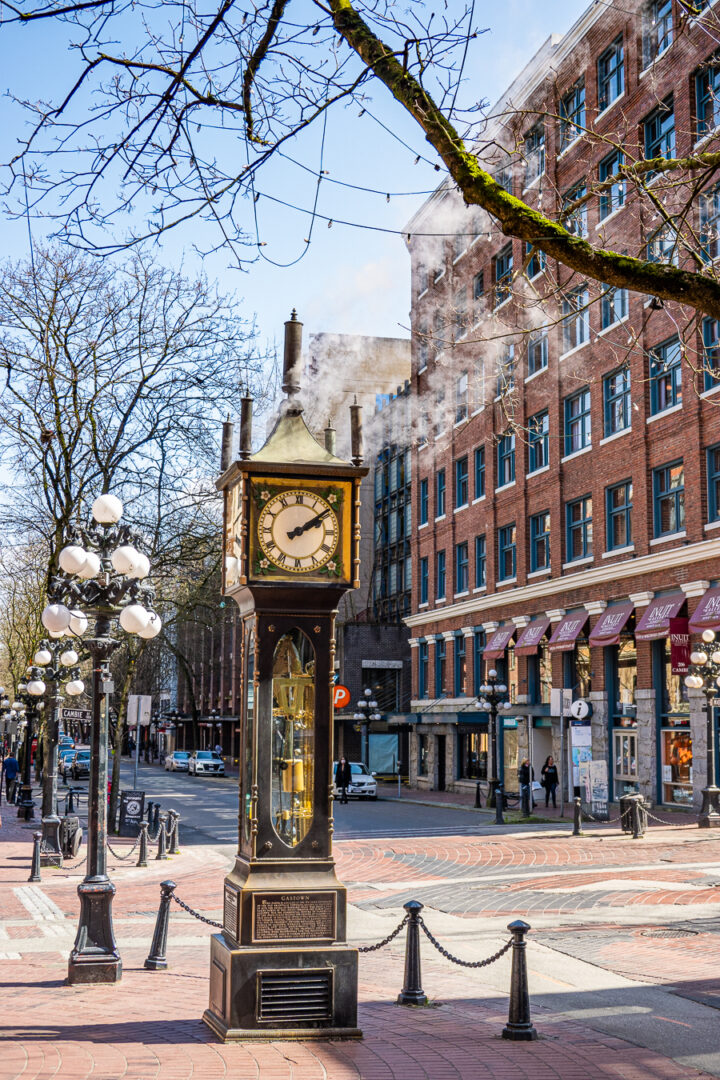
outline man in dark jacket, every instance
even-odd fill
[[[19,764],[13,753],[4,759],[2,768],[2,772],[5,778],[6,790],[6,797],[9,802],[10,799],[12,785],[16,778],[19,772]]]
[[[336,766],[335,775],[335,784],[341,791],[341,803],[348,804],[347,789],[351,781],[352,773],[351,766],[343,756]]]
[[[528,810],[535,805],[532,790],[532,784],[534,780],[534,770],[528,758],[524,758],[519,768],[518,773],[521,801],[523,808],[526,804]]]

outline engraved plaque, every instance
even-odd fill
[[[336,932],[336,892],[308,892],[304,893],[253,893],[253,941],[324,940],[334,940]]]
[[[224,891],[224,902],[223,925],[224,929],[237,941],[239,940],[238,909],[238,891],[226,883]]]

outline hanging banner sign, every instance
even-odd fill
[[[671,673],[677,675],[685,675],[689,672],[690,656],[690,643],[689,622],[687,618],[676,618],[669,620],[669,628],[671,647]]]

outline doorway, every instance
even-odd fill
[[[442,791],[446,790],[446,735],[436,735],[437,755],[437,790]]]

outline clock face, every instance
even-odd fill
[[[326,499],[313,490],[299,489],[282,490],[266,502],[258,518],[258,542],[264,557],[275,566],[286,572],[300,574],[316,571],[328,564],[337,551],[340,532],[337,512]]]

